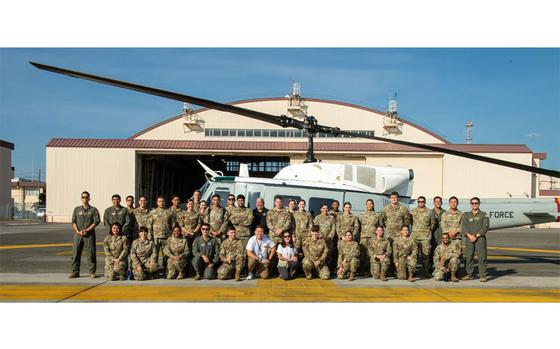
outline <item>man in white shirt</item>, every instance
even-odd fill
[[[276,251],[275,244],[269,237],[264,235],[264,228],[258,225],[255,229],[255,235],[249,239],[246,247],[248,259],[248,272],[247,280],[251,280],[255,277],[255,273],[263,279],[267,279],[269,276],[269,265]]]

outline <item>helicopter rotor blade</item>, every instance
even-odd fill
[[[283,127],[293,127],[301,130],[305,128],[305,122],[284,115],[276,116],[252,110],[186,95],[141,85],[80,72],[33,62],[28,62],[39,69],[45,70],[73,77],[87,80],[144,93],[184,102],[190,103],[208,108],[222,111],[244,116],[258,120],[270,123]],[[312,132],[332,134],[336,136],[342,135],[346,135],[358,138],[364,138],[402,145],[467,158],[480,161],[553,177],[560,178],[560,171],[551,170],[483,156],[479,155],[445,148],[427,144],[417,143],[374,136],[361,135],[350,131],[345,131],[338,128],[319,125],[314,125]]]

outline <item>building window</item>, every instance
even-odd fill
[[[307,137],[307,133],[303,130],[255,129],[231,129],[209,128],[205,128],[205,137],[255,137],[288,138],[303,138]],[[375,134],[373,130],[347,130],[356,133],[361,136],[374,136]],[[317,133],[316,137],[323,138],[333,138],[336,137],[332,134]],[[341,135],[337,138],[355,138],[345,135]]]

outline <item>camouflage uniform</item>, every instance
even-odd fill
[[[131,244],[130,255],[132,262],[132,268],[134,279],[140,281],[154,276],[157,270],[157,255],[155,254],[154,241],[137,239]]]
[[[435,250],[433,259],[434,269],[433,275],[436,281],[441,281],[445,278],[446,269],[449,269],[451,272],[456,273],[459,267],[459,256],[456,250],[452,247],[451,243],[445,246],[442,242]],[[442,265],[440,262],[443,256],[444,260]]]
[[[231,215],[232,211],[232,210],[236,208],[236,206],[232,205],[228,205],[226,208],[227,213],[230,215]]]
[[[198,213],[199,212],[200,202],[201,201],[197,202],[196,203],[193,199],[193,211]]]
[[[194,240],[193,247],[193,254],[192,265],[198,277],[202,275],[206,279],[210,280],[216,277],[215,273],[216,265],[219,261],[219,244],[218,239],[210,236],[209,235],[208,240],[204,240],[203,235]],[[206,264],[201,255],[205,255],[211,262],[208,264]],[[215,265],[211,266],[208,265],[211,263]]]
[[[197,211],[200,217],[200,223],[207,223],[208,219],[209,208],[208,207],[203,211],[199,210]]]
[[[392,251],[392,247],[390,241],[383,237],[380,239],[375,238],[369,239],[367,247],[370,260],[370,271],[371,275],[375,278],[379,278],[381,274],[385,275],[386,274],[391,262]],[[385,258],[382,260],[376,256],[385,255]]]
[[[172,206],[168,208],[173,217],[172,219],[173,219],[171,227],[172,227],[176,224],[178,224],[178,218],[181,213],[183,210],[183,209],[179,207],[174,207]]]
[[[242,241],[237,239],[232,240],[228,239],[221,243],[220,248],[219,257],[223,264],[219,267],[217,272],[219,280],[225,280],[232,277],[233,272],[235,271],[240,274],[245,264],[245,260],[246,254],[245,247]],[[231,257],[231,263],[227,263],[228,257]]]
[[[241,242],[244,249],[247,245],[247,242],[251,235],[251,227],[253,220],[253,210],[249,208],[245,207],[236,207],[231,210],[229,218],[230,222],[235,227],[236,231],[236,236]]]
[[[341,279],[345,278],[346,274],[349,272],[352,274],[356,274],[360,265],[360,251],[358,243],[355,241],[343,241],[339,241],[338,248],[337,278]],[[342,272],[340,269],[342,266]]]
[[[425,207],[421,208],[417,207],[411,211],[412,221],[412,232],[411,236],[418,245],[422,259],[422,263],[425,276],[429,278],[431,266],[431,261],[430,256],[432,248],[431,244],[432,236],[432,232],[435,228],[437,222],[435,216],[431,210]]]
[[[354,241],[358,241],[359,237],[358,235],[360,231],[360,227],[358,217],[352,214],[343,213],[336,218],[336,230],[339,240],[342,240],[344,236],[347,231],[351,231],[353,236]]]
[[[334,216],[329,214],[328,215],[318,214],[313,220],[313,224],[319,226],[319,231],[322,237],[325,241],[327,245],[328,249],[327,263],[331,269],[336,267],[335,263],[336,263],[335,251],[336,247],[334,242],[336,234],[336,222]],[[305,255],[305,249],[304,252]]]
[[[182,236],[178,238],[174,236],[167,239],[163,252],[166,257],[168,257],[168,262],[166,272],[167,279],[172,279],[176,278],[178,273],[185,273],[188,266],[188,258],[190,255],[190,250],[188,240]],[[171,259],[169,258],[174,256],[178,256],[180,258],[177,260]]]
[[[442,214],[441,221],[441,226],[442,234],[445,233],[455,232],[457,233],[454,238],[450,238],[450,243],[457,252],[460,258],[462,247],[461,238],[463,213],[457,209],[455,212],[453,210],[449,210]]]
[[[166,239],[170,236],[173,220],[172,214],[169,210],[160,208],[159,207],[152,210],[149,215],[148,223],[149,235],[153,239],[156,258],[156,263],[159,258],[160,250],[163,254],[163,249],[165,245]],[[167,257],[163,255],[163,267],[165,268],[167,264]]]
[[[192,211],[191,212],[184,210],[177,216],[178,223],[182,230],[182,233],[185,234],[184,231],[188,233],[192,233],[201,225],[199,213]],[[187,240],[189,241],[189,245],[192,245],[193,240],[198,236],[187,236]]]
[[[287,209],[279,209],[275,207],[268,211],[266,219],[266,223],[269,230],[269,236],[275,244],[282,243],[282,235],[276,235],[275,230],[279,228],[284,232],[289,232],[292,224],[292,217],[290,213]]]
[[[305,256],[303,260],[303,269],[307,279],[313,278],[312,277],[313,270],[317,270],[321,279],[326,280],[330,278],[330,271],[326,263],[328,254],[329,253],[328,249],[327,244],[324,239],[320,238],[316,241],[309,237],[304,243],[303,247]],[[320,261],[318,269],[313,262]]]
[[[229,214],[227,210],[221,207],[213,207],[208,208],[208,212],[206,216],[204,222],[210,225],[211,236],[218,238],[221,242],[227,238],[226,233],[227,223],[229,219]],[[218,234],[215,235],[216,231]]]
[[[149,214],[150,210],[147,208],[144,209],[140,207],[138,207],[133,210],[134,218],[133,238],[134,240],[138,238],[138,231],[140,227],[144,227],[148,228],[149,224]]]
[[[371,270],[370,263],[368,256],[368,246],[370,240],[375,238],[375,231],[377,227],[381,225],[381,214],[377,212],[373,211],[366,211],[359,216],[360,228],[360,238],[359,243],[360,247],[361,269],[365,271]]]
[[[89,270],[90,274],[95,274],[96,270],[96,239],[95,228],[83,236],[74,233],[73,239],[72,256],[72,272],[79,275],[82,251],[85,245],[88,251]],[[100,224],[100,217],[99,212],[96,207],[90,206],[86,208],[79,206],[74,209],[72,216],[72,224],[76,224],[79,231],[85,230],[86,229],[93,224]]]
[[[110,235],[111,231],[111,225],[114,223],[118,223],[121,225],[121,229],[122,235],[127,236],[130,240],[131,232],[130,219],[128,209],[120,205],[117,207],[111,206],[106,209],[105,208],[103,221],[109,235]]]
[[[472,276],[474,269],[474,255],[476,250],[478,258],[479,277],[486,277],[487,257],[487,250],[486,233],[489,227],[489,219],[486,213],[479,210],[475,216],[472,211],[464,214],[462,221],[462,233],[465,234],[465,248],[466,270],[468,276]],[[467,232],[474,235],[479,234],[481,235],[474,243],[470,241],[466,235]]]
[[[398,263],[397,272],[397,277],[402,280],[406,279],[407,272],[410,280],[414,273],[417,263],[417,256],[418,246],[415,241],[411,237],[405,239],[403,237],[394,240],[393,255],[394,253],[394,262]],[[409,261],[408,257],[411,257]]]
[[[442,208],[440,210],[439,215],[437,212],[435,208],[433,208],[432,211],[436,219],[436,226],[433,231],[432,238],[432,246],[437,247],[441,242],[442,229],[441,228],[441,221],[442,215],[447,211]]]
[[[293,238],[295,247],[300,251],[301,251],[303,244],[306,239],[310,237],[310,231],[312,227],[313,223],[313,219],[310,213],[306,211],[297,211],[293,213],[294,223],[294,233]]]
[[[397,203],[397,206],[388,205],[383,208],[381,220],[383,225],[385,229],[385,234],[388,240],[392,241],[396,237],[401,237],[400,232],[403,225],[409,226],[411,220],[409,211],[406,207]]]
[[[127,257],[129,253],[129,248],[130,246],[128,240],[125,236],[117,235],[119,236],[111,235],[107,235],[103,242],[103,245],[106,258],[105,261],[105,275],[107,279],[112,280],[118,278],[123,281],[126,277],[127,263]],[[114,264],[113,259],[118,259],[121,261],[116,265]]]
[[[136,219],[134,211],[134,208],[127,207],[127,211],[129,216],[130,221],[129,224],[129,246],[130,246],[133,240],[137,238],[136,233],[137,232],[136,225]]]

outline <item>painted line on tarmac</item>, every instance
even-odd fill
[[[511,251],[528,252],[547,253],[560,254],[560,250],[555,250],[539,249],[519,248],[498,247],[489,247],[486,249],[491,250]]]
[[[286,287],[277,287],[278,283],[259,282],[257,287],[246,288],[210,287],[136,286],[117,286],[103,283],[93,286],[79,288],[49,284],[37,285],[0,285],[0,301],[48,301],[64,299],[73,302],[118,302],[122,301],[139,302],[308,302],[400,302],[520,302],[549,302],[560,303],[560,289],[515,289],[481,288],[440,289],[436,288],[380,288],[368,287],[346,288],[333,287],[334,283],[328,285],[318,280],[307,281],[305,287],[296,285],[290,286],[290,282],[285,283]]]
[[[21,249],[40,248],[61,247],[71,247],[74,245],[71,243],[53,243],[51,244],[38,244],[16,245],[10,245],[0,246],[0,250],[17,249]],[[104,243],[100,242],[97,242],[96,245],[101,245]]]

